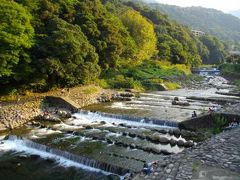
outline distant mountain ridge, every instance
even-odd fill
[[[228,12],[231,14],[239,18],[240,18],[240,8],[239,10]]]
[[[223,12],[214,9],[210,9],[201,7],[187,7],[185,8],[177,6],[172,5],[168,5],[156,3],[152,3],[148,4],[151,8],[159,10],[164,13],[168,15],[173,19],[179,22],[184,25],[188,26],[192,29],[200,30],[213,35],[221,39],[221,40],[228,41],[240,42],[240,19],[232,15],[223,13]]]

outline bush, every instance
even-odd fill
[[[106,88],[110,88],[110,87],[106,80],[104,79],[100,79],[96,81],[96,84],[103,88],[108,89]]]
[[[215,115],[213,118],[214,123],[212,128],[208,129],[208,131],[209,133],[214,135],[217,134],[221,133],[223,130],[224,126],[226,126],[227,122],[227,120],[223,117],[222,117],[219,115]]]
[[[124,88],[137,89],[141,89],[143,88],[141,82],[138,81],[133,79],[134,78],[125,77],[122,75],[116,75],[116,76],[112,78],[107,80],[109,85],[110,85],[110,87],[118,89]]]
[[[164,82],[164,85],[170,90],[178,89],[182,87],[177,83],[173,82]]]

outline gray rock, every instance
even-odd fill
[[[175,146],[177,142],[175,141],[177,140],[171,139],[170,141],[170,145],[173,146]]]
[[[171,171],[171,169],[166,169],[165,172],[169,174]]]
[[[160,137],[158,141],[163,144],[168,144],[170,141],[168,138],[164,137]]]
[[[168,166],[169,168],[173,168],[175,166],[173,164],[169,164]]]
[[[194,143],[192,141],[188,141],[184,143],[185,148],[186,147],[190,147],[194,146]]]
[[[177,145],[180,146],[184,146],[185,144],[183,140],[179,140],[178,142],[177,140]]]
[[[175,129],[174,128],[173,133],[176,137],[179,137],[181,133],[179,129]]]

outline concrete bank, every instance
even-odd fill
[[[133,179],[136,180],[147,179],[170,180],[188,180],[193,179],[197,180],[218,179],[223,179],[240,180],[240,140],[239,136],[240,132],[240,128],[236,128],[222,133],[213,137],[210,139],[192,148],[186,149],[181,153],[166,157],[166,158],[160,161],[157,161],[157,165],[153,172],[148,175],[141,173],[137,174]]]
[[[186,129],[194,131],[196,130],[209,128],[214,127],[215,124],[218,123],[222,123],[218,121],[222,121],[221,120],[225,123],[224,126],[226,126],[231,122],[236,122],[240,123],[240,103],[236,103],[238,104],[229,105],[222,109],[218,111],[212,113],[208,113],[200,115],[196,117],[187,119],[188,120],[179,123],[179,127],[183,129]]]

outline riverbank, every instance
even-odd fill
[[[183,155],[179,154],[170,156],[164,156],[172,153],[171,148],[182,148],[182,146],[174,141],[165,142],[170,150],[169,152],[149,137],[152,132],[146,129],[146,136],[144,139],[141,132],[139,132],[140,136],[137,136],[137,131],[143,129],[134,127],[130,120],[126,119],[125,123],[120,123],[121,119],[116,116],[107,116],[92,112],[86,114],[82,113],[69,119],[61,119],[52,123],[42,121],[39,124],[37,120],[26,124],[23,132],[15,132],[20,136],[24,135],[25,128],[30,129],[29,137],[33,138],[38,138],[41,134],[56,133],[68,134],[77,138],[76,136],[83,136],[85,140],[82,141],[82,148],[86,147],[90,144],[94,144],[96,139],[98,142],[98,151],[95,145],[85,149],[87,153],[97,150],[96,154],[93,154],[93,159],[103,157],[103,151],[102,147],[106,147],[105,158],[110,158],[113,165],[119,163],[119,158],[126,161],[123,167],[132,162],[128,167],[135,170],[131,172],[137,172],[141,171],[143,162],[149,162],[165,158],[164,161],[158,161],[158,169],[148,176],[139,174],[139,178],[153,178],[162,179],[175,178],[180,174],[185,178],[194,176],[194,174],[186,174],[177,169],[187,163],[186,167],[188,171],[195,170],[199,163],[194,161],[188,165],[188,153]],[[86,86],[69,89],[63,89],[42,94],[37,94],[27,97],[21,97],[20,101],[2,103],[2,107],[1,112],[5,112],[0,116],[6,119],[2,121],[5,129],[12,129],[22,125],[23,123],[35,118],[35,115],[63,114],[65,105],[70,105],[75,108],[66,108],[79,110],[78,109],[84,106],[94,103],[110,101],[114,99],[125,98],[125,100],[131,99],[132,94],[128,92],[121,93],[111,90],[105,90],[95,86]],[[219,86],[221,90],[222,82],[216,87],[214,82],[218,83],[220,78],[215,78],[211,78],[205,83],[209,83],[207,87],[215,86],[209,95],[208,90],[192,90],[182,89],[176,94],[171,94],[174,92],[156,92],[156,94],[142,93],[140,98],[135,99],[136,104],[133,105],[134,100],[129,102],[130,111],[142,104],[143,106],[142,111],[146,117],[144,111],[148,107],[156,107],[157,111],[166,110],[166,102],[169,103],[167,114],[176,112],[178,108],[182,110],[184,115],[187,109],[191,113],[197,106],[201,109],[206,106],[207,109],[210,105],[211,101],[204,102],[191,100],[190,107],[172,107],[172,110],[169,110],[172,105],[171,101],[177,97],[181,100],[184,100],[183,94],[197,93],[197,96],[201,96],[206,95],[211,97],[217,90]],[[233,112],[240,114],[238,105],[233,105],[229,110],[234,108]],[[140,118],[139,123],[145,123],[153,126],[154,121],[143,121]],[[204,142],[203,148],[209,149],[210,145]],[[105,129],[110,118],[111,120],[109,128]],[[147,103],[149,100],[154,101],[150,106]],[[137,158],[136,150],[131,150],[131,148],[135,148],[139,153]],[[166,132],[161,130],[159,135],[166,136],[161,132]],[[109,135],[117,135],[113,138],[109,138]],[[202,157],[206,155],[196,154],[196,156]],[[203,154],[208,151],[198,150]],[[170,130],[168,135],[172,138],[172,134]],[[155,133],[157,127],[152,127]],[[178,174],[171,175],[172,171]],[[83,155],[85,151],[78,154]],[[229,98],[227,95],[222,98]],[[139,117],[139,113],[134,117]],[[157,120],[161,120],[160,115]],[[142,158],[142,153],[144,153],[144,158]],[[68,147],[64,150],[69,151]],[[100,126],[96,132],[97,126]],[[50,136],[49,142],[52,142]],[[196,145],[197,148],[202,145]],[[223,112],[226,111],[222,107]],[[14,130],[10,132],[14,134]],[[128,156],[125,152],[129,152]],[[192,116],[189,113],[188,117]],[[169,115],[166,119],[169,120]],[[82,126],[78,123],[83,123]],[[102,154],[99,157],[98,153]],[[205,163],[202,167],[205,168]],[[29,114],[33,116],[26,116]],[[12,123],[7,124],[8,121]],[[153,144],[155,148],[151,147]],[[121,96],[122,93],[125,97]],[[46,123],[45,126],[42,122]],[[93,141],[89,140],[90,137]],[[168,124],[164,123],[164,126]],[[175,164],[175,162],[180,164]]]
[[[17,97],[16,101],[0,102],[0,131],[5,131],[13,129],[21,126],[27,122],[42,114],[50,106],[45,101],[48,96],[58,97],[74,102],[76,107],[79,108],[92,104],[100,102],[109,101],[113,98],[114,94],[116,96],[117,92],[113,90],[109,90],[103,89],[98,86],[92,85],[87,86],[77,87],[74,88],[57,90],[39,94],[40,93],[34,93],[27,96]]]
[[[167,157],[161,161],[157,161],[156,169],[152,173],[148,175],[141,173],[137,175],[133,178],[134,180],[149,179],[174,180],[197,179],[195,180],[211,179],[215,178],[220,179],[222,178],[227,179],[240,179],[240,141],[239,136],[240,132],[240,128],[236,128],[228,131],[223,132],[219,134],[204,142],[200,143],[192,148],[186,149],[182,152],[178,154],[172,155]]]

